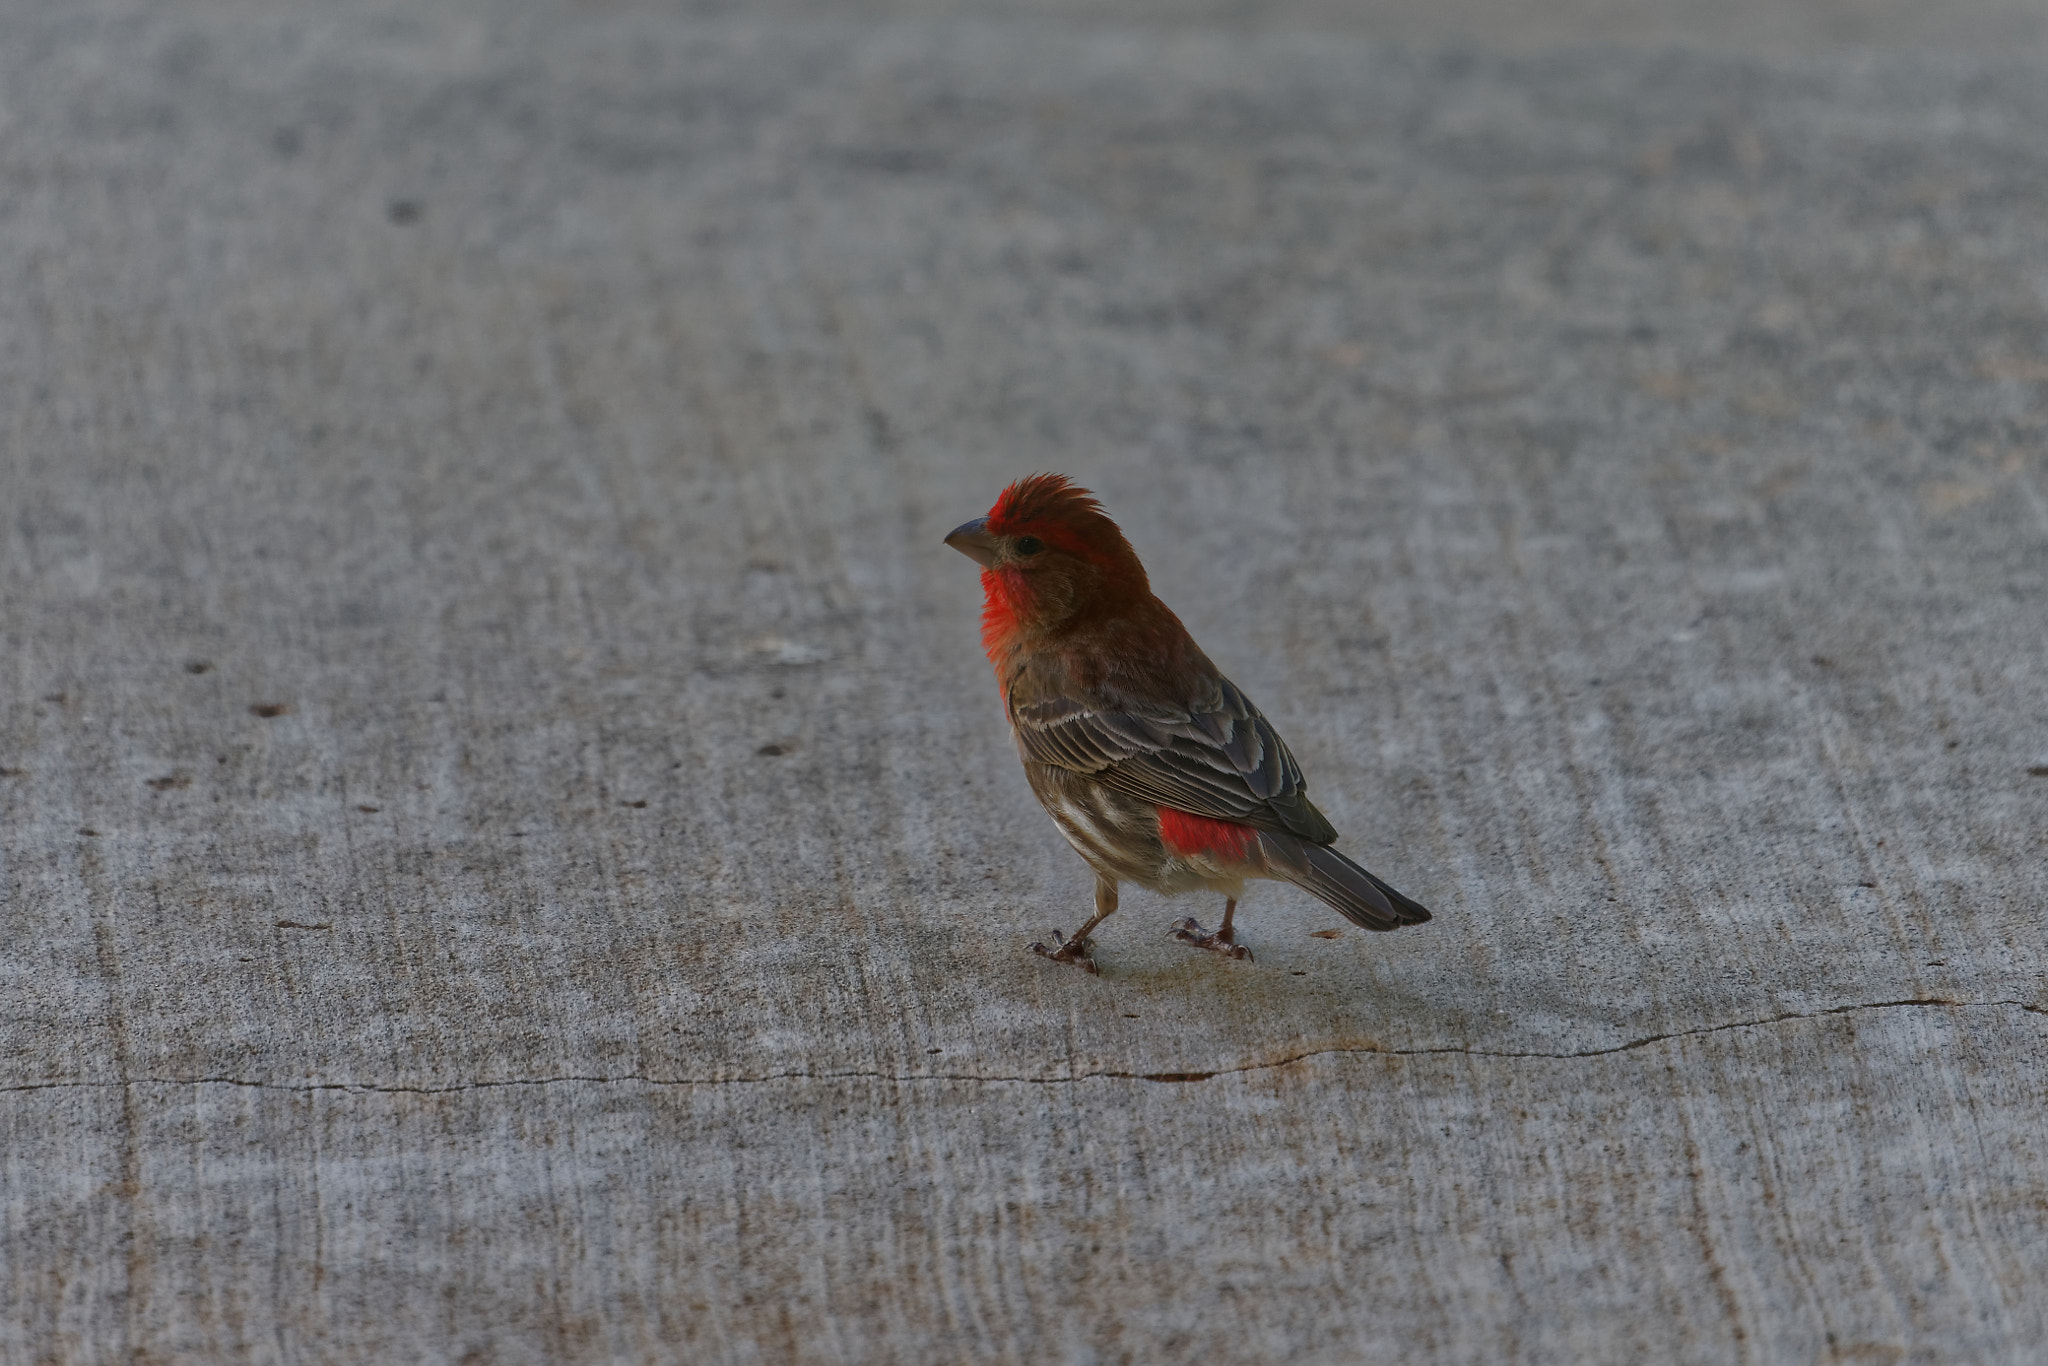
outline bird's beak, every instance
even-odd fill
[[[986,518],[977,518],[956,528],[944,538],[944,543],[973,559],[985,568],[994,568],[996,541],[986,530]]]

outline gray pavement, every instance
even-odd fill
[[[2015,57],[2048,55],[2048,4],[2035,0],[1718,0],[1549,0],[1520,4],[1495,0],[747,0],[741,3],[699,5],[701,15],[915,22],[987,21],[1078,31],[1188,32],[1212,37],[1311,33],[1361,38],[1384,44],[1475,45],[1495,50],[1537,51],[1570,47],[1681,48],[1758,58],[1863,51]],[[642,13],[663,12],[651,4]]]
[[[1956,8],[1943,35],[1906,7],[1445,9],[959,8],[13,6],[0,22],[0,779],[0,1358],[9,1361],[2033,1361],[2048,1333],[2048,1012],[2042,926],[2048,845],[2048,100],[2036,7]],[[973,569],[938,538],[1029,470],[1062,469],[1099,491],[1207,651],[1277,720],[1350,852],[1438,912],[1422,929],[1368,938],[1291,889],[1262,887],[1242,914],[1255,965],[1210,960],[1165,937],[1188,905],[1135,894],[1098,935],[1101,978],[1051,967],[1022,946],[1085,913],[1088,876],[1028,797],[976,641]]]

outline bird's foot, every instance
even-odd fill
[[[1252,952],[1246,947],[1235,942],[1234,932],[1208,932],[1191,916],[1174,923],[1171,935],[1179,941],[1194,947],[1220,953],[1229,958],[1254,962]]]
[[[1050,948],[1044,942],[1035,942],[1028,946],[1032,952],[1056,962],[1072,964],[1091,974],[1099,974],[1099,968],[1089,953],[1093,943],[1092,939],[1077,938],[1071,941],[1065,939],[1061,932],[1056,929],[1051,932],[1053,944]]]

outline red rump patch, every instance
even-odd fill
[[[1228,860],[1248,859],[1257,834],[1252,827],[1206,817],[1163,806],[1158,810],[1160,836],[1168,851],[1181,856],[1200,855],[1219,856]]]

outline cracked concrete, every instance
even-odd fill
[[[146,8],[19,5],[0,18],[0,620],[0,1127],[0,1361],[2028,1361],[2048,1332],[2044,893],[2048,888],[2048,468],[2048,95],[2018,9],[1958,11],[1950,51],[1918,52],[1919,12],[1881,4],[1640,13],[1611,32],[1599,5],[1522,8],[1488,37],[1485,8],[1384,7],[1389,30],[1315,3],[1184,11],[916,4],[764,9],[334,4],[319,13],[187,0]],[[1255,965],[1188,953],[1165,930],[1188,906],[1135,895],[1096,935],[1101,978],[1050,967],[1022,947],[1082,913],[1089,882],[1024,790],[976,644],[972,572],[937,539],[1021,471],[1063,468],[1100,491],[1209,653],[1275,718],[1352,852],[1438,912],[1421,930],[1367,937],[1284,887],[1242,908]],[[1871,47],[1821,42],[1854,19]]]
[[[925,1071],[895,1074],[857,1070],[697,1077],[640,1074],[496,1078],[441,1085],[399,1085],[360,1081],[293,1083],[221,1076],[141,1077],[101,1081],[65,1080],[27,1081],[0,1086],[0,1091],[29,1091],[84,1087],[113,1088],[144,1086],[226,1086],[301,1093],[333,1091],[396,1094],[435,1095],[474,1090],[579,1084],[600,1085],[634,1084],[658,1087],[761,1085],[792,1081],[873,1081],[903,1084],[932,1081],[1038,1085],[1055,1085],[1103,1079],[1169,1083],[1195,1082],[1290,1066],[1313,1059],[1354,1054],[1411,1057],[1458,1055],[1489,1058],[1564,1060],[1606,1057],[1677,1040],[1860,1012],[1902,1008],[2015,1009],[2048,1016],[2048,1007],[2021,1001],[1976,1002],[1918,999],[1845,1005],[1807,1013],[1790,1013],[1652,1035],[1611,1047],[1570,1052],[1504,1051],[1455,1046],[1391,1048],[1377,1046],[1314,1048],[1208,1071],[1142,1072],[1103,1070],[1040,1076]]]

